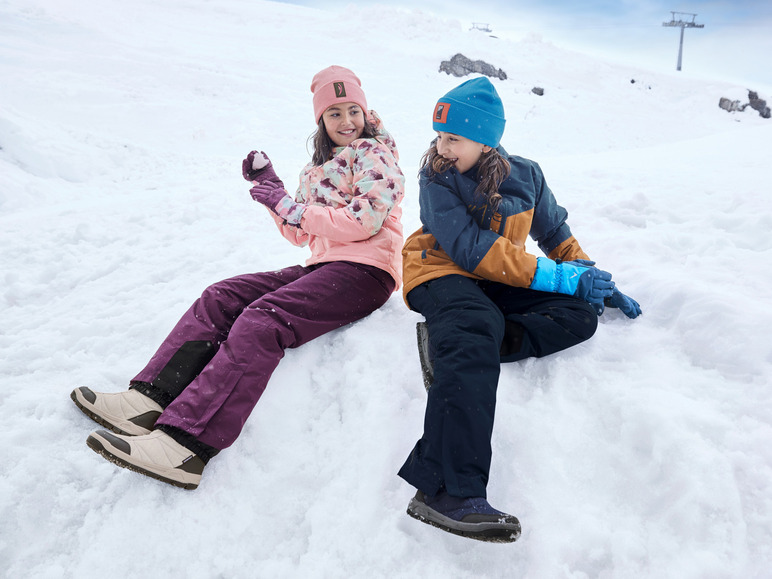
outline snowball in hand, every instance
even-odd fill
[[[269,161],[266,155],[262,151],[258,154],[254,155],[252,165],[253,170],[259,171],[268,165]]]

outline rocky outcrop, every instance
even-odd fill
[[[770,118],[771,114],[770,111],[770,107],[767,105],[765,100],[759,98],[757,93],[753,91],[749,91],[749,103],[750,107],[758,112],[764,118]]]
[[[739,100],[732,100],[725,97],[721,97],[719,103],[719,107],[724,110],[728,112],[740,112],[744,111],[747,106],[747,103],[743,105]]]
[[[473,61],[462,54],[458,53],[451,58],[450,61],[444,61],[440,64],[439,71],[458,77],[466,76],[473,73],[478,74],[482,74],[489,77],[498,78],[501,80],[507,80],[507,75],[503,70],[481,60],[477,60]]]
[[[769,119],[771,115],[770,108],[764,99],[760,99],[755,91],[748,91],[748,96],[749,102],[744,104],[739,101],[741,100],[733,100],[725,97],[721,97],[719,103],[719,107],[728,112],[743,112],[748,106],[757,111],[762,118]]]

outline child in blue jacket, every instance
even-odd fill
[[[418,490],[408,507],[408,515],[452,533],[481,540],[511,542],[521,534],[517,518],[492,508],[485,498],[491,459],[491,440],[500,363],[545,356],[587,340],[593,335],[605,306],[619,307],[630,319],[641,314],[639,304],[616,289],[610,274],[594,267],[566,224],[567,211],[558,205],[537,163],[509,154],[499,145],[505,126],[504,107],[492,83],[485,77],[468,80],[444,95],[435,106],[432,125],[437,135],[421,162],[419,203],[422,227],[408,238],[403,249],[404,296],[409,307],[425,316],[427,322],[418,324],[419,350],[428,395],[423,434],[398,474]],[[547,257],[537,257],[526,252],[525,241],[529,234]]]

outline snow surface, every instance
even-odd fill
[[[772,245],[769,188],[772,123],[751,110],[730,115],[717,107],[720,96],[745,100],[748,87],[620,66],[555,47],[533,36],[510,42],[468,31],[467,24],[421,12],[378,7],[326,11],[257,0],[181,1],[3,0],[0,4],[0,345],[0,404],[3,438],[0,465],[0,576],[11,578],[184,577],[188,578],[367,577],[692,578],[769,577],[772,566],[772,354],[769,337]],[[119,392],[145,363],[177,319],[208,284],[231,275],[301,263],[307,254],[283,241],[265,210],[251,200],[239,167],[249,150],[264,149],[288,183],[309,159],[306,140],[314,128],[309,83],[314,73],[331,64],[349,66],[361,77],[367,96],[397,140],[408,181],[404,220],[406,234],[418,227],[416,170],[432,135],[429,115],[437,98],[461,81],[438,71],[439,63],[459,51],[505,69],[510,80],[495,82],[505,103],[509,124],[502,144],[511,152],[539,161],[582,246],[645,311],[637,321],[609,310],[591,341],[549,358],[502,366],[489,497],[493,505],[519,516],[525,531],[514,545],[488,544],[451,536],[407,517],[404,510],[414,491],[395,474],[420,434],[425,400],[413,335],[421,316],[406,309],[399,293],[370,317],[286,354],[238,442],[209,463],[198,491],[184,491],[115,467],[85,447],[86,435],[96,427],[68,399],[73,387]]]

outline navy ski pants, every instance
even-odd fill
[[[592,307],[582,300],[567,295],[547,293],[458,275],[450,275],[421,284],[409,292],[407,299],[411,307],[425,316],[428,329],[430,350],[434,371],[434,381],[428,392],[423,434],[398,474],[430,497],[443,490],[456,497],[485,497],[491,461],[491,445],[500,363],[545,356],[572,346],[590,338],[597,328],[598,318]]]

